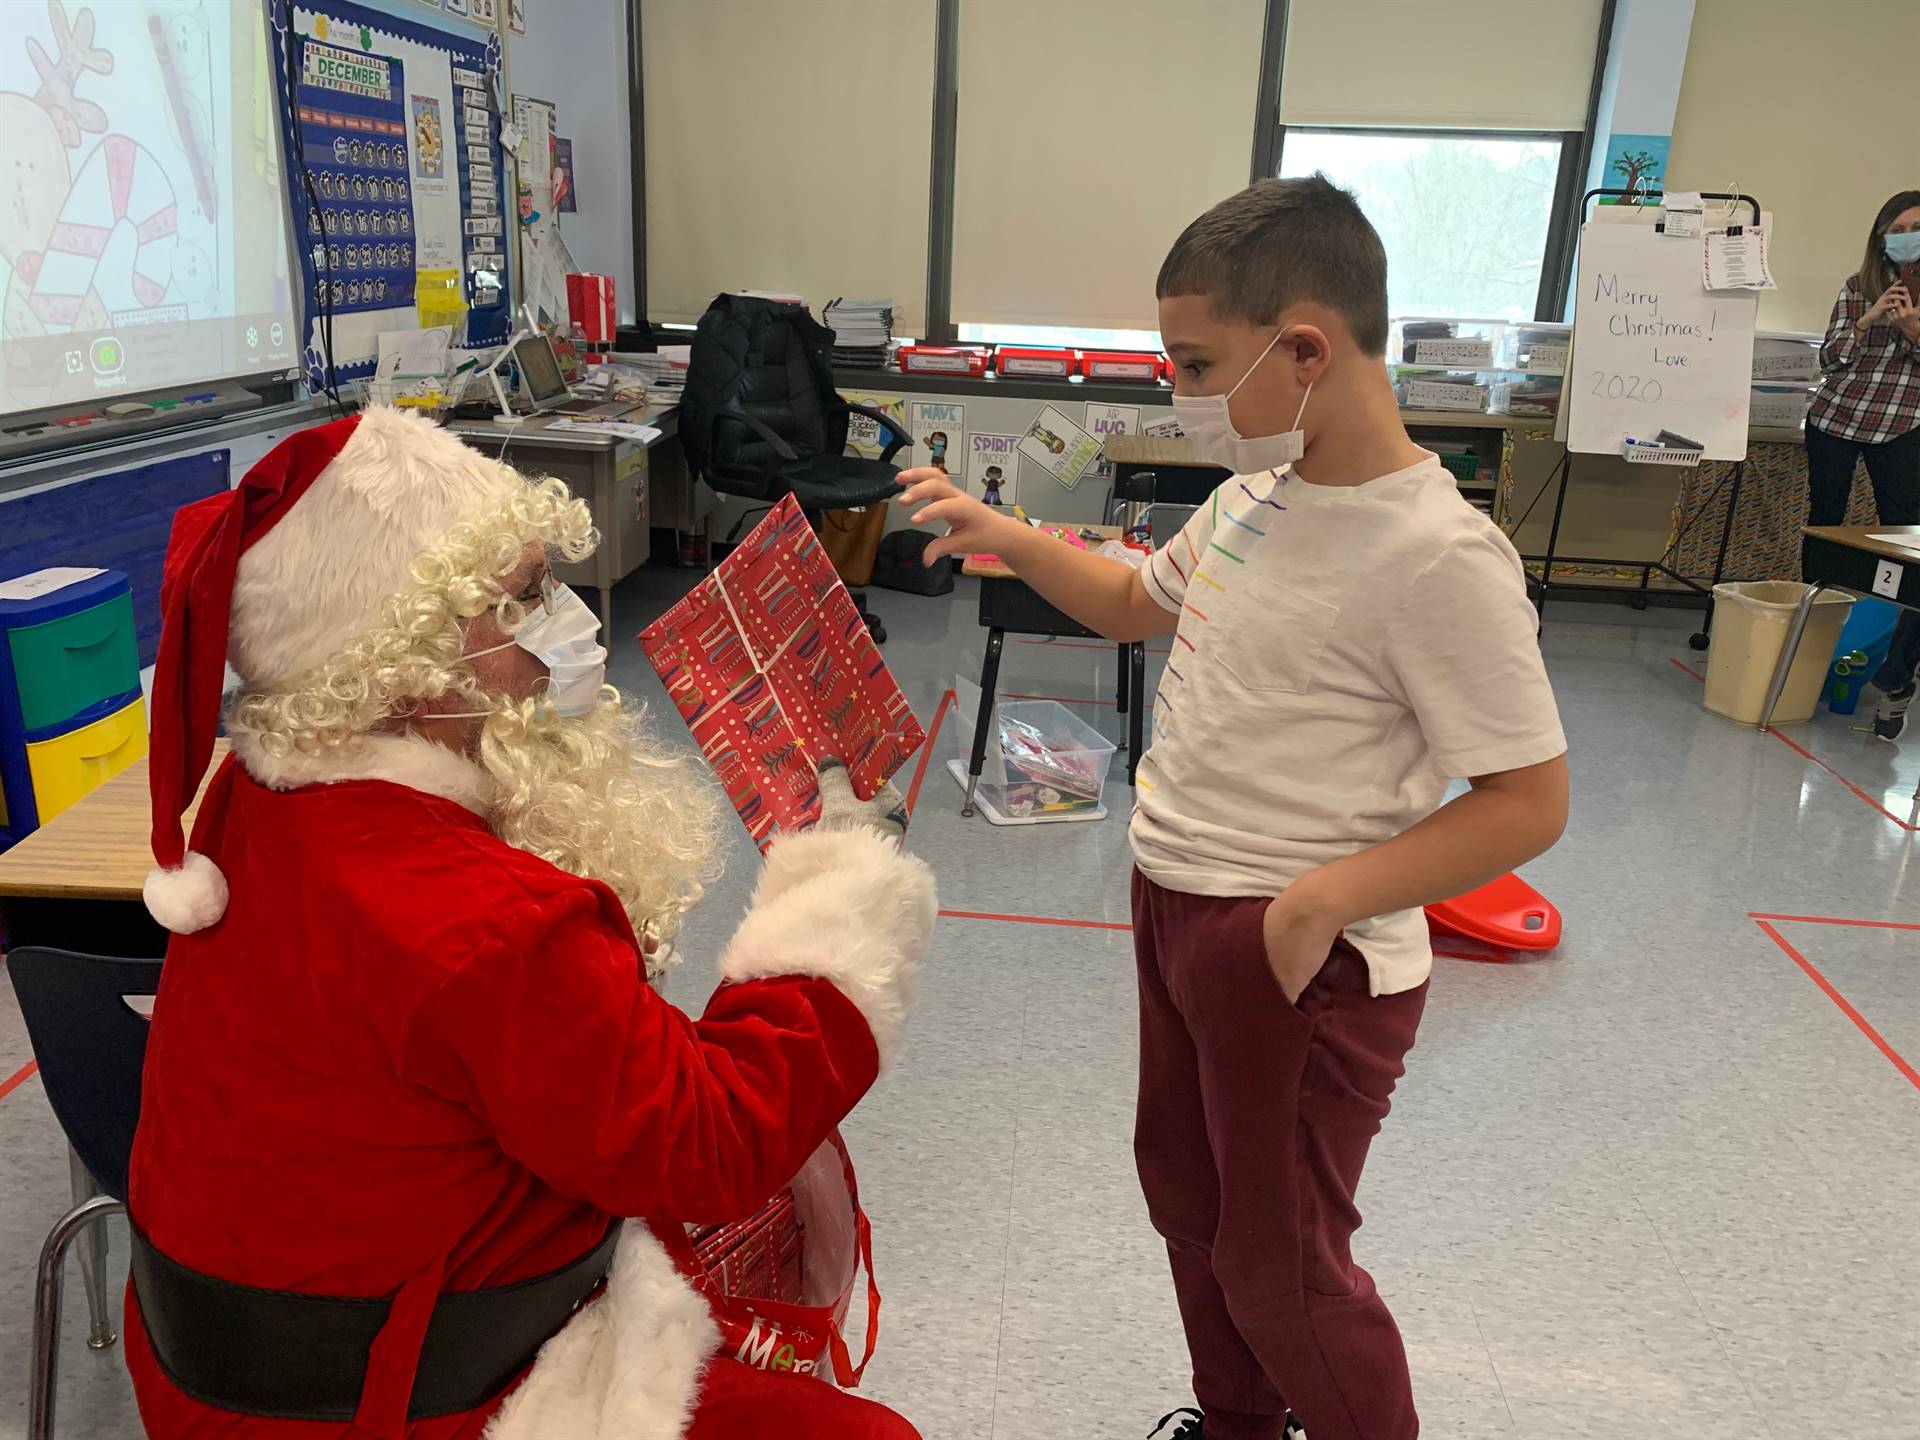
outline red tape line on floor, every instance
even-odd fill
[[[1079,919],[950,910],[938,911],[941,918],[1013,923],[1124,932],[1132,932],[1133,926],[1128,923],[1096,921]]]
[[[1920,1089],[1920,1074],[1807,958],[1797,950],[1768,920],[1756,920],[1759,927],[1818,987],[1916,1089]]]
[[[37,1062],[30,1062],[5,1080],[0,1082],[0,1100],[3,1100],[37,1072]]]
[[[949,687],[942,695],[930,729],[926,736],[915,772],[905,799],[907,813],[911,816],[917,803],[922,784],[948,709],[955,703],[955,691]]]
[[[1748,918],[1761,922],[1797,923],[1818,925],[1920,932],[1920,924],[1902,922],[1750,912]]]
[[[1830,764],[1775,728],[1769,727],[1767,733],[1807,760],[1824,770],[1842,783],[1852,794],[1900,828],[1909,832],[1920,831],[1920,825],[1904,820]],[[1669,663],[1703,684],[1706,677],[1700,671],[1676,658],[1669,657]]]

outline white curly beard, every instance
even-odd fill
[[[536,702],[503,701],[484,723],[477,759],[498,789],[490,823],[499,838],[568,872],[602,882],[616,894],[641,938],[661,942],[658,954],[648,956],[649,975],[658,975],[684,914],[698,902],[711,875],[722,797],[695,755],[670,749],[650,734],[640,711],[629,712],[610,689],[599,706],[583,717],[561,717]]]

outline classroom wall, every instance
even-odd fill
[[[627,6],[619,0],[530,0],[526,7],[528,34],[511,36],[507,54],[513,91],[555,104],[559,136],[571,139],[578,211],[559,216],[562,236],[583,271],[614,276],[620,319],[630,322],[635,318],[634,241],[631,209]]]
[[[1666,179],[1667,189],[1740,190],[1753,195],[1776,216],[1770,259],[1779,290],[1761,294],[1758,323],[1761,329],[1822,330],[1841,282],[1859,265],[1866,232],[1880,204],[1898,189],[1920,187],[1913,57],[1920,52],[1920,0],[1696,0]]]

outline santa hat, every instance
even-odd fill
[[[162,631],[153,685],[149,763],[154,869],[143,887],[148,910],[169,931],[189,934],[219,921],[228,904],[227,880],[210,858],[186,850],[181,820],[211,760],[228,662],[249,689],[281,690],[340,651],[377,619],[381,602],[410,584],[410,563],[458,522],[524,484],[510,468],[486,458],[421,416],[378,408],[290,436],[252,468],[235,489],[183,507],[175,516],[161,586]]]

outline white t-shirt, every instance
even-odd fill
[[[1462,498],[1451,475],[1430,455],[1419,464],[1356,487],[1318,486],[1287,473],[1230,478],[1144,569],[1147,590],[1180,621],[1152,715],[1152,744],[1141,761],[1131,838],[1137,865],[1151,880],[1171,890],[1214,896],[1276,895],[1307,871],[1396,836],[1435,810],[1450,780],[1523,768],[1566,751],[1518,555],[1500,530]],[[1431,972],[1425,915],[1407,909],[1363,921],[1345,932],[1367,960],[1375,995],[1412,989]]]

